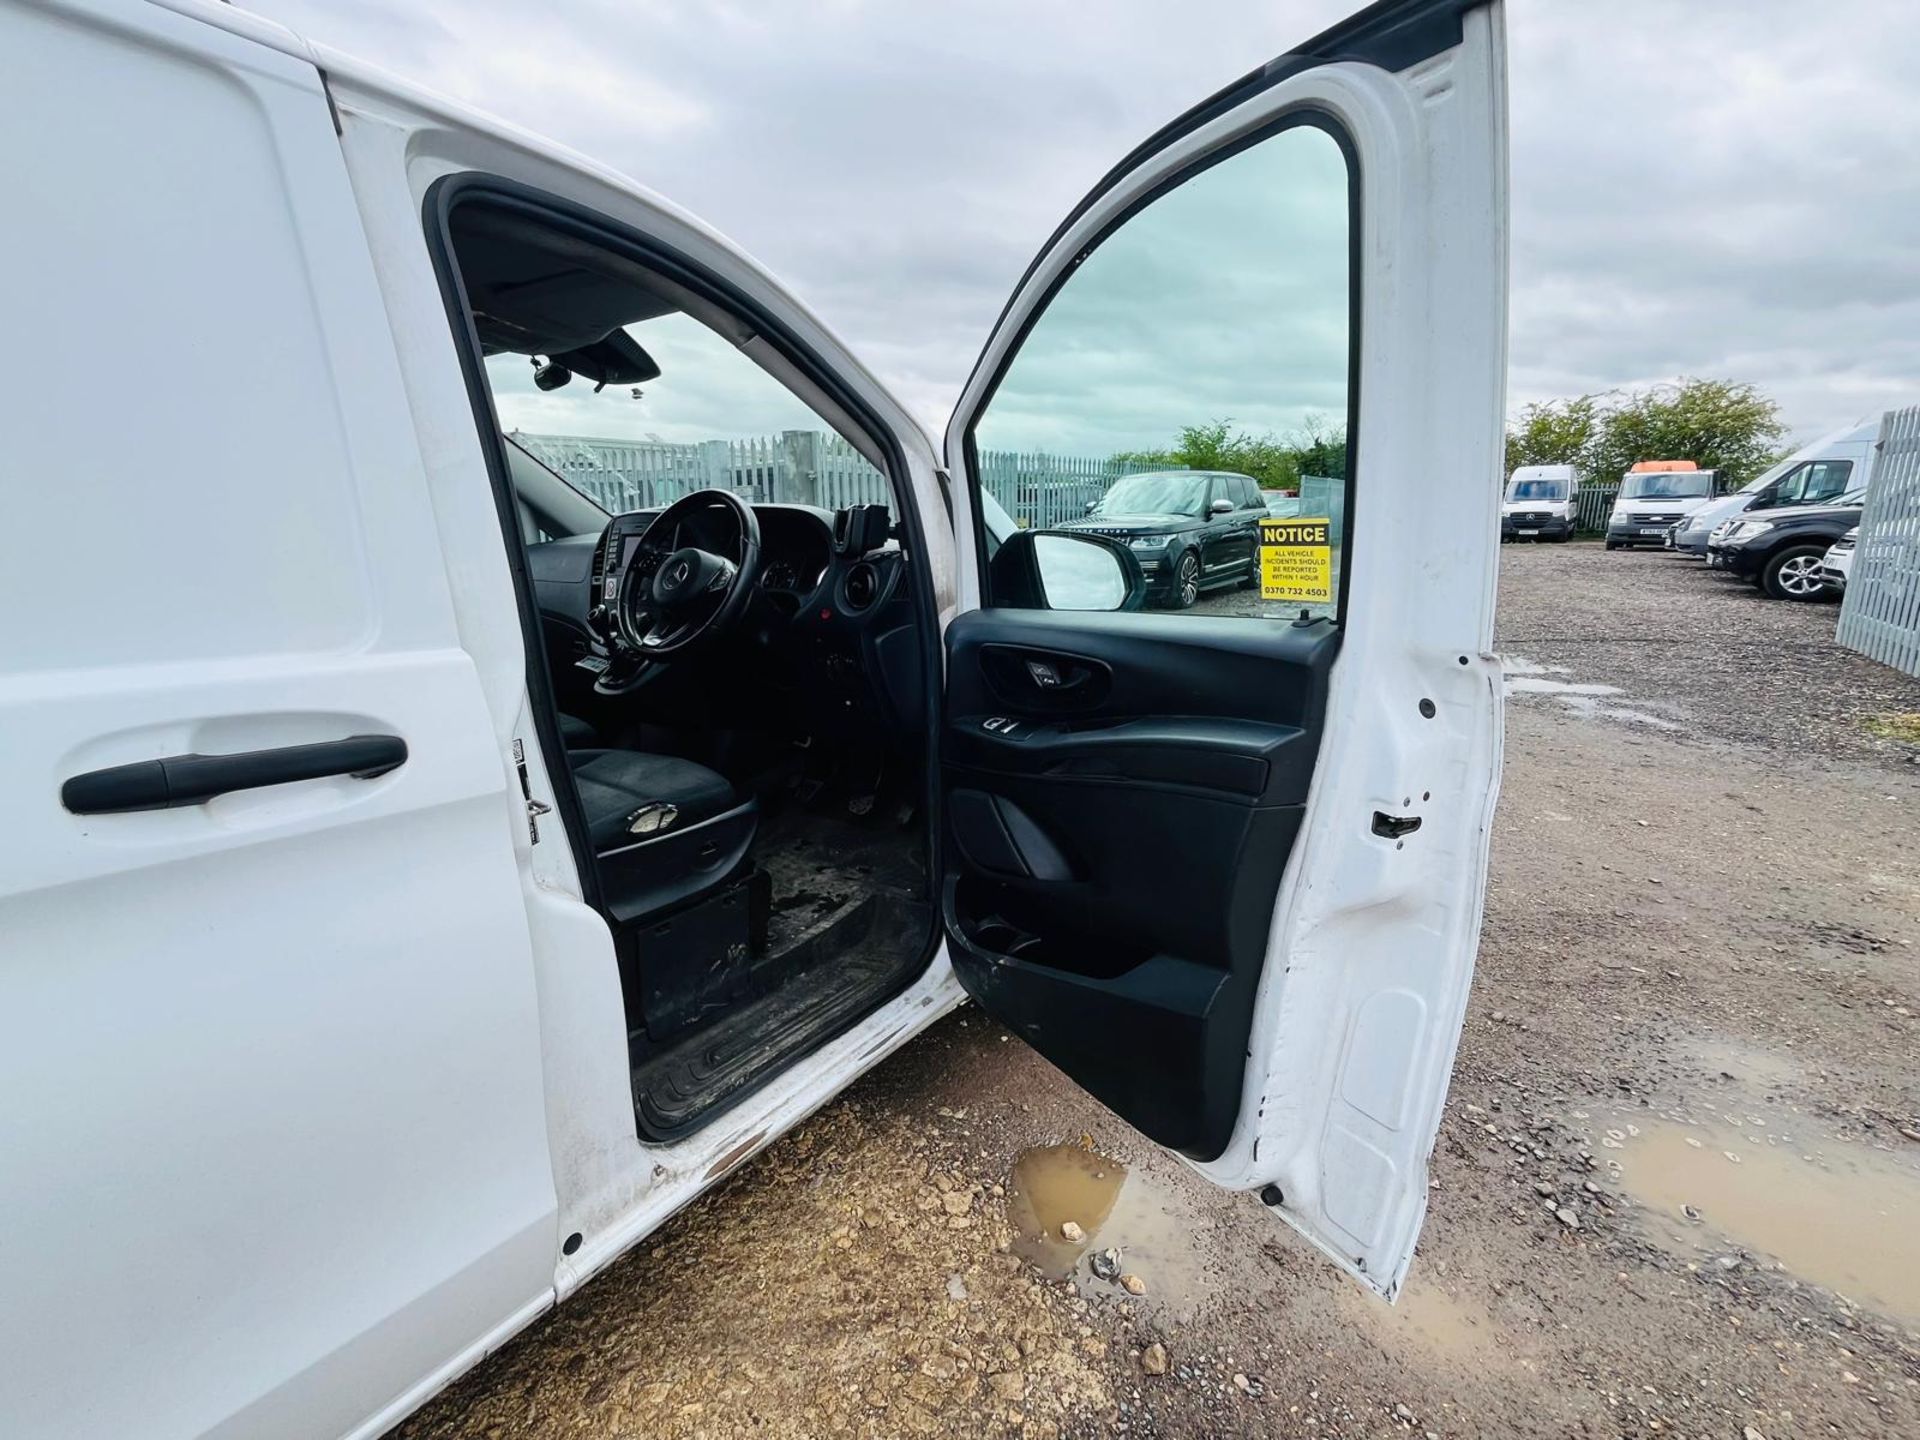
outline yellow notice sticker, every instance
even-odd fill
[[[1299,603],[1331,605],[1333,600],[1329,518],[1287,519],[1267,518],[1260,519],[1260,586],[1262,599]]]

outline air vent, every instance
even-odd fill
[[[602,581],[604,576],[607,556],[611,541],[611,525],[596,545],[592,559],[589,594],[593,603],[598,603],[601,597]]]
[[[871,607],[879,594],[880,578],[877,569],[869,562],[862,561],[855,564],[847,574],[844,589],[846,607],[850,612],[859,613]]]

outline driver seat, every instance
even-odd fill
[[[628,921],[694,899],[733,878],[745,860],[757,828],[757,801],[743,797],[720,772],[679,757],[622,749],[582,749],[569,752],[572,773],[600,874],[604,902],[617,919]]]

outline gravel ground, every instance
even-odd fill
[[[1798,764],[1848,760],[1908,762],[1920,756],[1913,746],[1874,738],[1862,723],[1875,714],[1920,712],[1920,682],[1833,644],[1838,604],[1774,601],[1753,586],[1656,549],[1608,552],[1596,542],[1558,545],[1517,544],[1504,548],[1497,642],[1502,652],[1566,671],[1558,678],[1609,685],[1623,692],[1609,704],[1638,706],[1682,724],[1684,734],[1762,747]]]
[[[950,1019],[685,1213],[403,1427],[406,1437],[950,1435],[1894,1437],[1920,1433],[1920,847],[1904,823],[1920,800],[1920,770],[1900,746],[1864,736],[1860,715],[1920,708],[1913,684],[1823,645],[1833,609],[1768,603],[1665,558],[1574,546],[1511,549],[1503,556],[1502,641],[1538,667],[1514,696],[1479,973],[1434,1162],[1432,1205],[1409,1287],[1396,1309],[1365,1298],[1248,1196],[1220,1194],[1132,1133],[975,1010]],[[1058,1140],[1091,1146],[1132,1171],[1099,1240],[1141,1260],[1147,1293],[1046,1279],[1014,1256],[1005,1193],[1016,1155]],[[1695,642],[1663,633],[1677,603],[1714,617]]]

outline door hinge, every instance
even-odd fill
[[[530,843],[538,845],[540,838],[538,826],[539,817],[551,813],[551,806],[532,796],[523,740],[516,737],[512,743],[512,752],[526,809]]]

